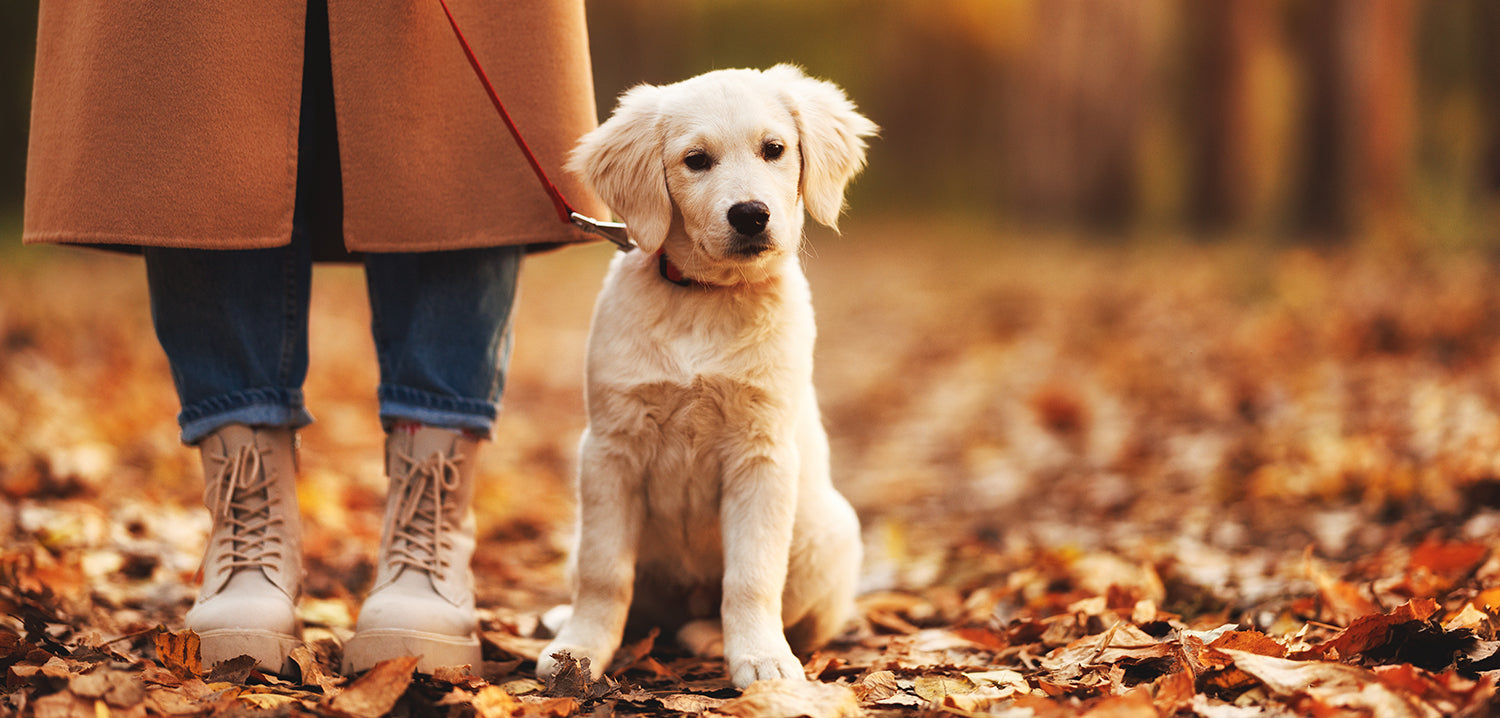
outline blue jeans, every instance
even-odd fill
[[[309,3],[299,131],[299,155],[292,234],[288,246],[250,251],[144,247],[155,332],[167,355],[182,408],[178,418],[184,443],[192,444],[228,423],[298,428],[312,422],[301,389],[308,370],[308,313],[313,257],[342,244],[342,199],[325,3],[314,0]],[[496,415],[511,341],[510,319],[523,248],[499,247],[444,252],[368,254],[364,259],[380,379],[380,416],[387,427],[401,420],[489,435]]]
[[[303,236],[284,248],[227,251],[162,248],[145,248],[153,318],[183,408],[178,418],[184,443],[192,444],[228,423],[299,428],[312,422],[301,388],[308,369],[308,310],[312,260],[308,241]],[[511,342],[511,311],[523,248],[500,247],[442,252],[366,255],[365,266],[380,381],[377,392],[381,419],[386,425],[403,420],[488,435],[497,413]]]

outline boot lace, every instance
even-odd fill
[[[397,455],[409,467],[409,471],[397,475],[397,485],[392,487],[395,504],[392,527],[384,533],[382,552],[391,568],[411,567],[442,579],[449,567],[448,553],[452,547],[452,534],[458,527],[458,518],[450,511],[444,511],[446,495],[457,490],[461,482],[459,464],[465,458],[457,454],[450,456],[438,452],[421,461],[403,453]]]
[[[247,568],[273,567],[283,552],[274,527],[284,522],[282,518],[273,514],[270,486],[273,480],[263,472],[262,452],[252,443],[238,448],[233,454],[213,457],[220,464],[214,481],[218,491],[213,512],[215,525],[226,525],[232,528],[219,539],[226,559],[222,566],[232,571]]]

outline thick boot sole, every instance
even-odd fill
[[[370,629],[358,633],[343,646],[343,674],[353,675],[367,670],[383,660],[405,656],[420,656],[416,672],[430,674],[438,667],[468,665],[476,668],[482,660],[482,652],[477,635],[456,636],[403,629]]]
[[[199,633],[201,665],[206,672],[218,663],[245,655],[253,657],[259,670],[282,675],[291,675],[295,665],[289,658],[290,651],[302,643],[297,637],[272,631],[239,629],[215,629]]]

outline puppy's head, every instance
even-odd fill
[[[801,238],[803,205],[816,221],[836,228],[846,184],[865,164],[865,140],[878,129],[859,113],[836,85],[805,76],[796,66],[779,65],[769,70],[720,70],[667,86],[642,85],[625,92],[610,119],[582,138],[567,164],[626,222],[635,241],[648,253],[667,245],[674,258],[686,271],[694,267],[740,272],[796,250]]]

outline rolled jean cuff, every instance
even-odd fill
[[[435,394],[405,386],[381,385],[377,392],[380,405],[380,416],[384,429],[388,430],[397,422],[408,421],[438,428],[461,430],[483,437],[490,437],[499,407],[493,402]]]
[[[183,444],[193,445],[208,435],[229,424],[280,427],[296,429],[310,425],[314,420],[304,405],[303,393],[299,389],[277,388],[261,388],[240,391],[213,397],[185,407],[178,417]]]

